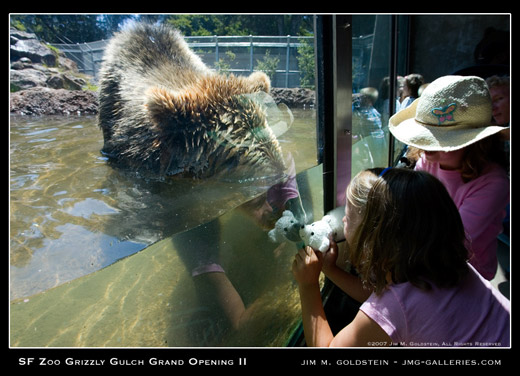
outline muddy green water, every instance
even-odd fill
[[[100,152],[102,137],[94,118],[11,118],[10,131],[10,331],[10,346],[34,347],[49,346],[131,347],[154,346],[283,346],[299,318],[299,300],[289,267],[295,251],[294,243],[272,244],[267,239],[266,228],[260,224],[251,205],[267,188],[255,184],[186,181],[166,182],[151,181],[112,169]],[[208,222],[212,230],[217,222],[220,236],[209,238],[205,244],[214,243],[227,276],[246,306],[247,318],[238,330],[232,330],[214,306],[200,298],[207,292],[195,285],[186,265],[186,242],[208,236]],[[308,214],[322,215],[321,166],[316,166],[316,142],[314,112],[296,112],[293,126],[278,138],[285,153],[291,154],[295,162],[301,194]]]

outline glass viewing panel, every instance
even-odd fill
[[[189,41],[191,47],[210,68],[243,75],[262,69],[270,75],[273,88],[270,94],[246,95],[241,100],[251,101],[264,113],[280,147],[279,152],[285,165],[281,175],[263,176],[252,170],[233,175],[232,179],[155,178],[116,168],[100,152],[104,139],[94,117],[10,117],[10,293],[10,346],[30,347],[263,346],[285,346],[300,320],[299,295],[291,273],[291,263],[296,250],[294,241],[272,242],[267,234],[284,210],[289,209],[300,219],[310,222],[323,216],[322,166],[317,161],[316,109],[313,104],[313,70],[306,64],[314,58],[313,20],[311,16],[298,15],[277,20],[268,17],[252,25],[279,21],[302,34],[279,39],[219,40],[219,54],[215,54],[216,41]],[[371,145],[380,142],[379,127],[369,131],[362,140],[372,136]],[[244,135],[244,142],[233,146],[242,153],[250,146]]]
[[[386,167],[394,162],[388,160],[390,146],[389,141],[388,120],[392,113],[390,100],[397,101],[397,94],[390,94],[390,79],[392,75],[390,63],[392,50],[391,38],[392,32],[391,15],[353,15],[352,20],[352,116],[352,177],[362,170],[371,167]],[[404,72],[406,42],[400,39],[406,38],[406,27],[405,18],[397,17],[400,31],[397,46],[397,72]],[[399,88],[399,83],[396,79],[395,86],[397,91]],[[400,147],[395,146],[396,151],[400,151]]]

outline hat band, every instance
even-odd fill
[[[478,126],[470,124],[457,122],[458,123],[448,124],[437,124],[427,123],[415,118],[414,120],[422,125],[435,128],[444,129],[450,128],[451,129],[468,129],[481,128],[485,128],[491,124],[488,125]]]

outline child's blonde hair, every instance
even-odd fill
[[[347,191],[347,198],[350,204],[358,209],[362,219],[359,225],[355,228],[349,254],[349,260],[361,275],[363,282],[373,289],[377,294],[381,293],[389,283],[389,276],[392,283],[409,282],[422,289],[429,290],[433,284],[439,287],[452,287],[459,283],[468,271],[467,261],[468,253],[465,247],[465,232],[459,212],[442,183],[429,173],[406,169],[394,168],[384,172],[380,177],[382,169],[363,170],[352,180]]]

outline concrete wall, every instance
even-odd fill
[[[481,40],[487,27],[493,27],[499,30],[510,31],[510,15],[419,15],[411,17],[410,66],[410,73],[421,73],[425,78],[426,82],[430,82],[441,76],[451,74],[458,70],[475,64],[473,54],[476,46]]]

